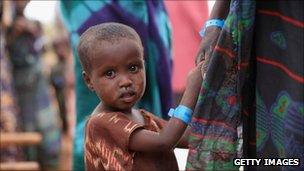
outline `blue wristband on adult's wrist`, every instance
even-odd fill
[[[186,123],[186,125],[187,123],[188,125],[191,120],[193,111],[189,108],[183,105],[179,105],[176,109],[171,109],[173,108],[170,109],[168,114],[170,117],[174,117],[179,119]]]
[[[205,34],[206,28],[210,26],[216,26],[222,28],[223,28],[225,20],[216,19],[212,19],[207,21],[206,22],[204,26],[199,33],[202,38]]]

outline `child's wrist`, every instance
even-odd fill
[[[188,108],[188,107],[183,105],[179,105],[176,109],[171,108],[168,114],[170,117],[174,117],[181,120],[182,121],[186,124],[189,124],[191,122],[192,114],[193,113],[192,109]]]

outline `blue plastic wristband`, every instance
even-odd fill
[[[174,110],[176,110],[174,108],[170,108],[169,112],[168,113],[168,114],[171,118],[174,114]]]
[[[204,37],[205,33],[207,27],[212,26],[216,26],[222,28],[223,28],[225,20],[216,19],[212,19],[207,21],[206,22],[204,26],[199,33],[201,37]]]
[[[170,117],[174,117],[179,119],[186,123],[186,125],[187,123],[188,125],[191,120],[193,111],[189,108],[183,105],[179,105],[176,109],[171,108],[168,113],[168,114]]]

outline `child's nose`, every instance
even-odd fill
[[[128,87],[132,85],[132,80],[127,76],[121,76],[121,78],[119,84],[120,87]]]

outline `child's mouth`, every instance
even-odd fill
[[[127,91],[129,92],[125,92],[121,94],[120,99],[121,99],[125,102],[129,103],[134,101],[135,96],[135,92],[133,91]]]

